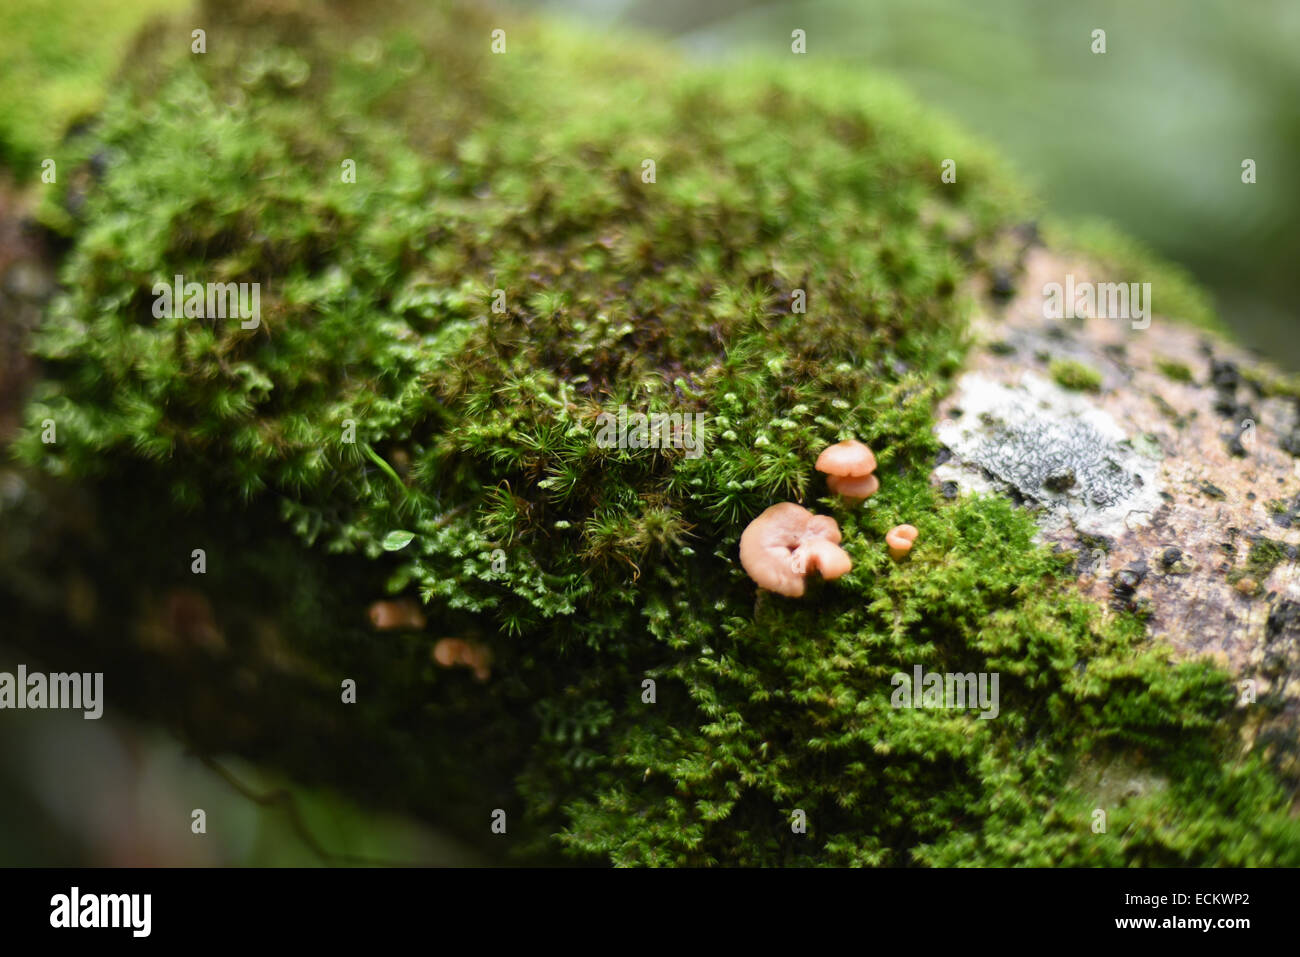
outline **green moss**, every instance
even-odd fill
[[[1050,362],[1049,371],[1053,379],[1062,387],[1074,391],[1099,392],[1102,382],[1101,374],[1094,368],[1075,360],[1056,359]]]
[[[62,161],[61,143],[67,124],[90,115],[101,103],[110,79],[139,25],[160,14],[188,7],[186,0],[68,0],[55,4],[18,0],[0,6],[0,58],[5,64],[0,73],[0,100],[6,107],[0,114],[0,165],[13,169],[21,180],[34,179],[41,173],[40,162],[46,158]]]
[[[1300,375],[1281,372],[1262,366],[1257,368],[1242,368],[1241,373],[1243,379],[1265,397],[1280,397],[1300,401]]]
[[[1188,366],[1179,361],[1159,359],[1156,363],[1158,370],[1166,377],[1173,381],[1185,383],[1192,383],[1192,373]]]
[[[1263,582],[1278,564],[1287,559],[1286,546],[1282,543],[1264,537],[1260,537],[1253,541],[1247,555],[1244,566],[1230,570],[1227,580],[1231,584],[1236,584],[1247,577],[1259,583]]]
[[[393,592],[417,591],[440,628],[473,628],[493,647],[495,679],[474,692],[427,667],[389,704],[496,726],[528,716],[492,758],[514,764],[531,834],[552,835],[577,858],[625,864],[1013,864],[1300,863],[1300,830],[1271,771],[1235,755],[1231,679],[1201,664],[1170,665],[1131,616],[1106,617],[1069,591],[1062,559],[1035,545],[1033,521],[998,498],[943,503],[929,484],[934,404],[964,357],[966,304],[957,293],[1024,201],[991,159],[965,145],[961,188],[939,183],[939,162],[965,139],[935,123],[887,84],[785,61],[717,71],[685,70],[660,49],[526,23],[508,25],[508,54],[489,54],[490,22],[470,9],[434,7],[407,28],[329,30],[315,21],[236,14],[207,58],[142,62],[143,80],[115,92],[81,151],[108,156],[106,171],[66,226],[73,247],[37,346],[49,374],[32,399],[21,454],[53,473],[85,478],[143,466],[168,485],[177,508],[221,500],[275,503],[306,549],[363,555],[385,564]],[[738,536],[758,511],[791,498],[837,517],[854,570],[797,602],[757,592],[737,563]],[[262,325],[245,330],[234,320],[154,317],[152,286],[179,274],[196,281],[261,281]],[[926,671],[1000,674],[1001,715],[891,707],[893,674]],[[619,409],[704,414],[704,453],[601,446],[597,415]],[[810,464],[823,445],[852,434],[877,449],[883,489],[857,511],[826,498]],[[1090,829],[1100,799],[1083,770],[1097,762],[1122,762],[1166,783],[1163,794],[1120,803],[1105,835]],[[908,562],[889,560],[883,533],[905,520],[921,530]],[[328,673],[347,652],[319,639],[311,652]],[[58,445],[39,442],[42,419],[58,422]],[[416,535],[402,550],[383,548],[396,529]],[[356,160],[356,184],[339,181],[343,160]],[[793,810],[807,813],[808,833],[791,833]],[[642,181],[643,160],[656,160],[656,182]]]

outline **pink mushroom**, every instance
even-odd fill
[[[901,560],[909,553],[915,540],[919,534],[917,529],[912,525],[904,524],[891,529],[886,535],[886,541],[891,557],[896,560]]]
[[[820,453],[815,465],[816,469],[827,475],[827,484],[830,491],[849,501],[859,502],[875,494],[879,487],[879,481],[873,473],[877,465],[875,457],[870,448],[859,441],[850,439],[831,445]]]
[[[489,679],[491,658],[489,649],[483,645],[460,638],[442,638],[433,647],[432,655],[436,663],[445,668],[450,668],[461,664],[473,670],[476,679],[481,682]]]
[[[742,534],[740,541],[740,559],[745,571],[761,588],[789,597],[800,597],[804,594],[807,576],[817,570],[827,581],[840,577],[852,568],[851,558],[839,546],[841,535],[837,524],[832,517],[815,515],[797,504],[787,502],[770,507],[753,520]]]
[[[369,608],[368,614],[373,627],[379,630],[408,629],[420,630],[426,625],[426,619],[418,603],[409,598],[394,600],[383,600],[374,602]]]

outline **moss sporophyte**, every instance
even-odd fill
[[[793,58],[717,69],[681,66],[658,45],[607,41],[525,20],[509,28],[509,54],[491,54],[489,16],[471,4],[372,12],[353,26],[233,3],[223,41],[188,57],[188,24],[165,25],[132,62],[88,130],[69,139],[61,175],[41,216],[67,238],[62,286],[33,342],[44,369],[15,448],[29,466],[84,483],[114,480],[114,507],[176,524],[222,514],[206,545],[214,572],[241,567],[313,628],[286,627],[280,640],[325,700],[337,701],[337,676],[364,673],[383,687],[382,716],[365,718],[377,776],[398,766],[412,806],[476,816],[475,793],[514,794],[522,811],[510,824],[520,852],[618,864],[1100,865],[1300,863],[1300,826],[1288,813],[1294,789],[1258,754],[1240,752],[1232,678],[1204,662],[1175,663],[1145,640],[1141,621],[1082,600],[1024,512],[994,496],[941,497],[931,484],[935,406],[967,356],[968,290],[1006,267],[999,242],[1034,210],[995,158],[882,81]],[[999,674],[1001,707],[994,721],[955,709],[890,708],[891,677],[920,663],[937,675]],[[260,283],[261,328],[208,317],[150,308],[155,281],[179,275],[196,282]],[[862,505],[824,486],[811,463],[834,436],[855,436],[880,459]],[[791,593],[814,567],[830,580],[797,601],[759,592],[746,572],[750,544]],[[1135,795],[1111,795],[1095,783],[1101,767],[1159,782]],[[884,537],[909,522],[925,544],[895,563]],[[773,505],[790,540],[744,538]],[[946,156],[962,156],[960,182],[941,183],[937,170]],[[141,521],[114,531],[147,559]],[[374,572],[360,596],[334,568]],[[58,421],[58,443],[39,440],[44,419]],[[1110,815],[1104,834],[1090,826],[1099,805]],[[788,829],[796,804],[807,827]]]

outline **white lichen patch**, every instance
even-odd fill
[[[1095,535],[1113,536],[1135,526],[1148,523],[1161,505],[1158,458],[1152,456],[1150,444],[1129,437],[1110,415],[1083,395],[1072,393],[1028,371],[1010,386],[979,373],[967,373],[960,381],[949,407],[949,416],[938,427],[938,437],[957,456],[937,469],[937,478],[972,490],[1009,489],[1070,520],[1076,530]]]

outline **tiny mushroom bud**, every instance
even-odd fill
[[[436,643],[433,650],[433,658],[442,667],[449,668],[460,662],[465,652],[467,645],[462,639],[454,638],[443,638]]]
[[[872,474],[877,466],[876,459],[870,448],[857,440],[845,440],[830,446],[822,451],[815,464],[816,469],[826,474],[828,487],[832,492],[848,500],[861,502],[875,493],[879,487],[878,479]]]
[[[475,678],[480,682],[487,681],[490,676],[491,655],[489,649],[482,645],[470,643],[467,655],[461,661],[473,670]]]
[[[486,681],[490,676],[491,655],[488,647],[460,638],[443,638],[435,644],[432,654],[435,661],[444,668],[449,668],[462,665],[471,669],[479,682]]]
[[[790,597],[800,597],[804,594],[806,576],[816,569],[826,579],[838,578],[852,568],[851,558],[838,546],[841,536],[837,523],[830,516],[816,516],[797,504],[787,502],[770,507],[753,520],[741,535],[740,558],[745,571],[761,588]]]
[[[904,524],[891,529],[886,535],[886,541],[891,557],[898,561],[904,558],[910,551],[915,540],[919,533],[917,529],[911,525]]]
[[[368,612],[371,623],[377,630],[387,630],[407,628],[417,630],[425,627],[426,619],[420,607],[414,600],[408,598],[397,600],[383,600],[374,602],[370,607]]]

